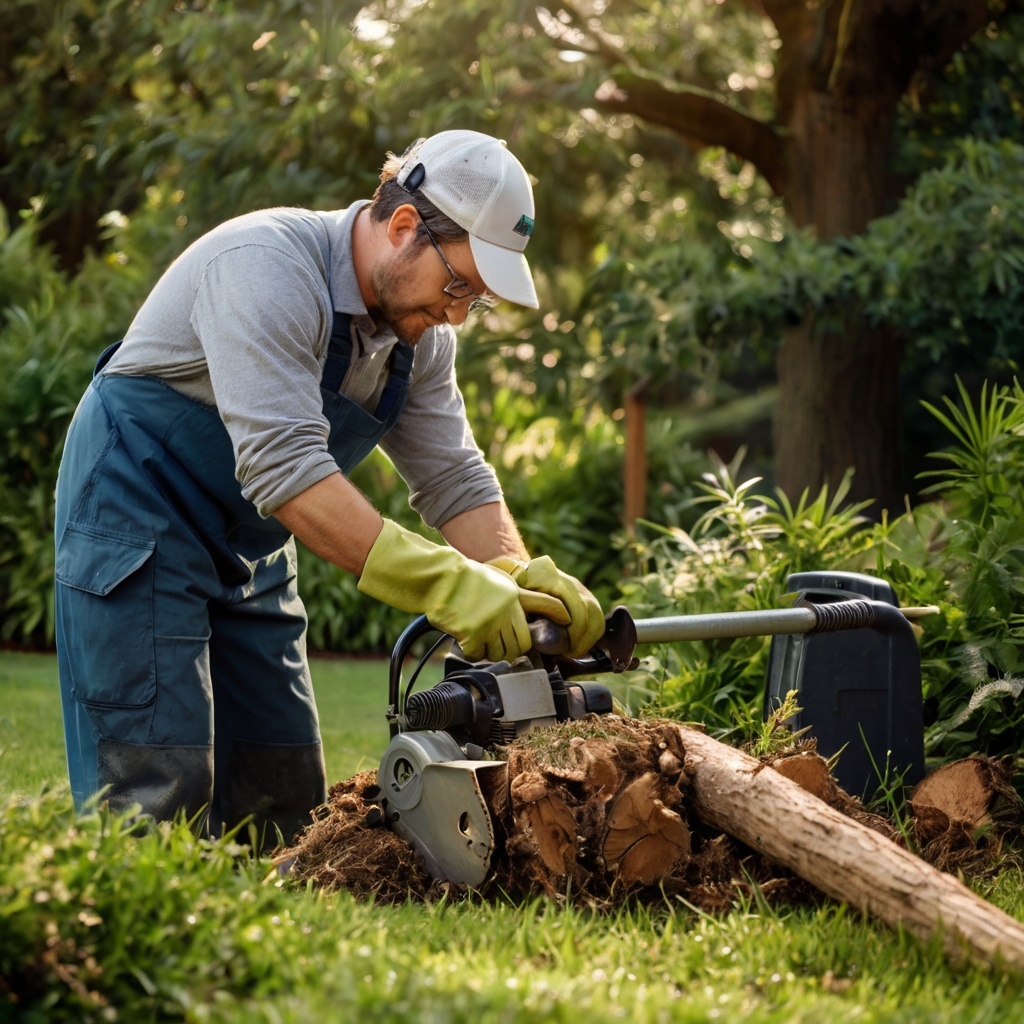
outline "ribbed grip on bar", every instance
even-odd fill
[[[818,633],[841,631],[869,627],[875,622],[875,610],[871,602],[855,600],[845,601],[823,604],[812,605],[816,618],[816,624],[807,631],[808,635]]]

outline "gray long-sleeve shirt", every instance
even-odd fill
[[[111,374],[158,377],[190,398],[216,407],[231,437],[242,494],[266,517],[288,500],[339,469],[327,449],[328,423],[323,414],[319,384],[336,309],[352,315],[353,356],[340,391],[368,410],[373,410],[386,380],[388,357],[397,340],[387,323],[369,316],[360,294],[352,260],[352,228],[363,201],[341,211],[321,212],[282,208],[260,211],[227,221],[192,244],[164,273],[134,318],[121,347],[103,371]],[[410,487],[410,503],[429,526],[440,526],[459,513],[502,498],[496,478],[473,439],[455,377],[455,332],[449,325],[426,330],[416,345],[407,403],[395,427],[380,444]]]

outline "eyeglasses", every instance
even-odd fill
[[[432,245],[440,257],[451,278],[450,282],[443,288],[443,292],[452,298],[458,300],[472,298],[468,308],[471,313],[492,308],[499,302],[498,298],[489,294],[476,294],[469,283],[458,277],[445,256],[439,244],[426,224],[420,221]]]

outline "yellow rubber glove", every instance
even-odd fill
[[[357,585],[361,592],[409,613],[425,613],[432,625],[455,637],[469,660],[513,660],[533,646],[525,618],[526,609],[567,625],[569,614],[559,600],[545,594],[535,594],[527,606],[521,600],[521,590],[508,574],[493,566],[471,560],[454,549],[437,545],[387,519],[370,551]]]
[[[544,594],[556,598],[568,611],[571,620],[567,623],[541,612],[560,624],[567,625],[571,647],[568,656],[576,658],[584,657],[604,633],[605,623],[603,612],[598,601],[583,584],[573,577],[560,571],[549,556],[541,556],[524,564],[506,556],[488,562],[509,573],[520,587],[533,598]]]

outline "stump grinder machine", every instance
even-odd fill
[[[484,882],[496,847],[496,833],[486,797],[503,775],[499,748],[526,733],[590,714],[605,714],[614,710],[611,689],[593,677],[637,668],[636,645],[753,636],[772,636],[764,704],[765,716],[780,706],[790,691],[796,691],[800,710],[789,724],[814,736],[824,757],[840,754],[834,773],[850,794],[871,794],[885,772],[911,786],[924,775],[920,658],[912,620],[938,610],[901,608],[889,583],[874,577],[847,572],[808,572],[789,576],[786,589],[798,595],[794,607],[755,611],[690,615],[634,620],[623,606],[607,615],[605,633],[585,659],[568,658],[565,629],[542,619],[530,624],[534,649],[513,663],[469,662],[454,643],[444,662],[444,677],[428,690],[412,691],[422,668],[449,637],[442,635],[421,659],[403,691],[402,666],[414,643],[435,630],[423,615],[413,621],[398,639],[390,662],[388,719],[392,738],[380,762],[372,822],[386,825],[420,851],[433,877],[474,886]]]

